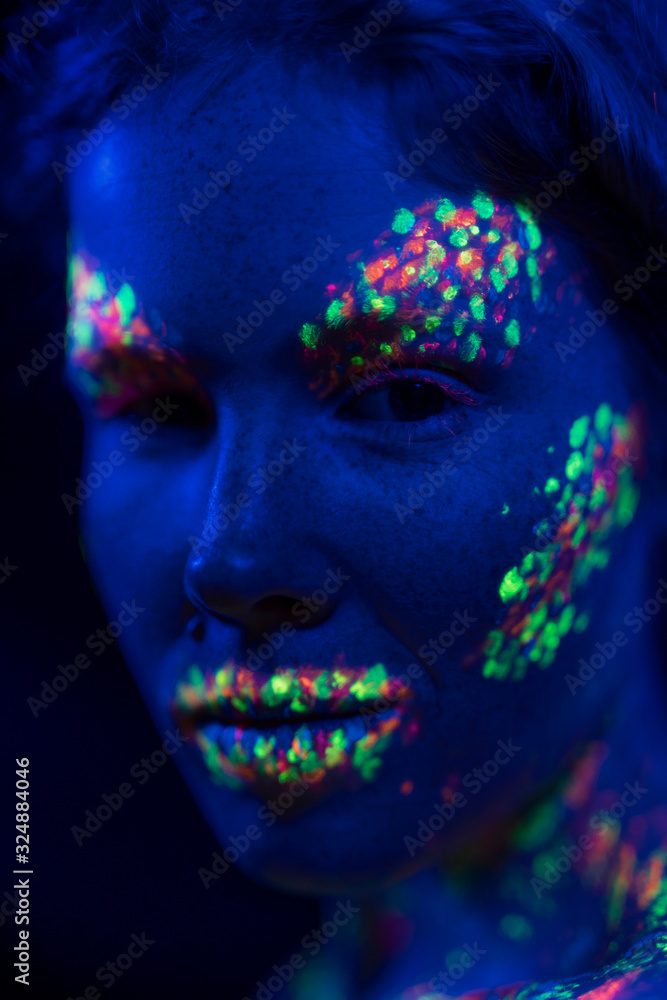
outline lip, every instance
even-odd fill
[[[383,664],[361,667],[347,666],[339,656],[330,669],[307,665],[277,667],[273,672],[254,671],[229,659],[217,670],[191,666],[185,679],[178,683],[171,705],[172,715],[184,734],[198,746],[213,782],[237,788],[252,786],[257,791],[293,780],[321,786],[332,774],[357,782],[374,780],[381,766],[381,755],[400,733],[405,741],[412,736],[414,727],[406,726],[405,713],[414,692],[404,679],[388,674]]]

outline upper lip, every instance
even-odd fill
[[[379,699],[387,699],[383,707],[396,704],[412,696],[412,691],[403,679],[388,674],[382,663],[367,667],[337,665],[325,670],[309,665],[279,668],[270,672],[254,671],[228,660],[220,669],[203,671],[191,666],[187,679],[178,683],[172,705],[172,713],[183,730],[189,731],[210,721],[217,720],[243,726],[268,725],[282,722],[358,715],[364,707],[368,708]]]

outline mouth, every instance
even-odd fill
[[[404,678],[389,675],[382,664],[366,667],[347,667],[340,656],[329,670],[308,665],[277,668],[272,674],[254,671],[229,659],[220,669],[204,671],[193,665],[184,681],[178,684],[171,706],[172,715],[186,737],[190,735],[199,748],[213,782],[235,788],[252,786],[258,793],[295,780],[310,786],[322,785],[332,774],[353,784],[373,781],[380,770],[382,755],[400,733],[405,741],[413,735],[413,726],[406,725],[405,712],[414,692]]]

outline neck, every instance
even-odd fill
[[[661,728],[664,695],[656,672],[635,669],[636,683],[625,690],[601,738],[590,742],[561,781],[509,829],[501,855],[495,850],[493,862],[456,864],[456,868],[428,869],[384,891],[355,900],[361,909],[356,934],[339,943],[348,954],[329,955],[326,961],[348,970],[349,982],[338,984],[344,996],[364,995],[365,1000],[386,1000],[420,982],[451,996],[502,983],[566,978],[615,961],[642,935],[667,923],[667,883],[663,876],[667,851],[667,809],[663,808],[667,750]],[[648,650],[635,650],[634,664],[648,662]]]

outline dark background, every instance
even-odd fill
[[[0,735],[0,994],[67,1000],[95,983],[105,998],[109,991],[95,979],[96,970],[126,950],[133,933],[155,942],[110,989],[113,999],[154,997],[171,1000],[212,995],[221,1000],[240,1000],[318,921],[316,903],[261,889],[232,868],[205,890],[196,870],[210,865],[216,845],[171,758],[142,786],[130,777],[131,766],[160,747],[161,741],[115,643],[35,718],[27,702],[85,647],[88,635],[107,624],[79,548],[77,517],[66,512],[60,494],[71,493],[79,470],[82,429],[78,413],[61,382],[62,351],[24,385],[17,366],[28,365],[65,323],[66,224],[63,191],[49,166],[27,179],[17,126],[31,104],[27,86],[0,78],[1,204],[0,227],[1,402],[5,452],[1,492],[3,507],[0,559],[16,567],[0,586],[2,689]],[[13,950],[19,939],[12,910],[15,757],[30,758],[30,914],[31,990],[14,983]],[[93,836],[78,846],[70,829],[127,780],[137,791]],[[5,4],[1,47],[13,26],[38,6]],[[49,28],[45,26],[34,44],[49,45]]]

